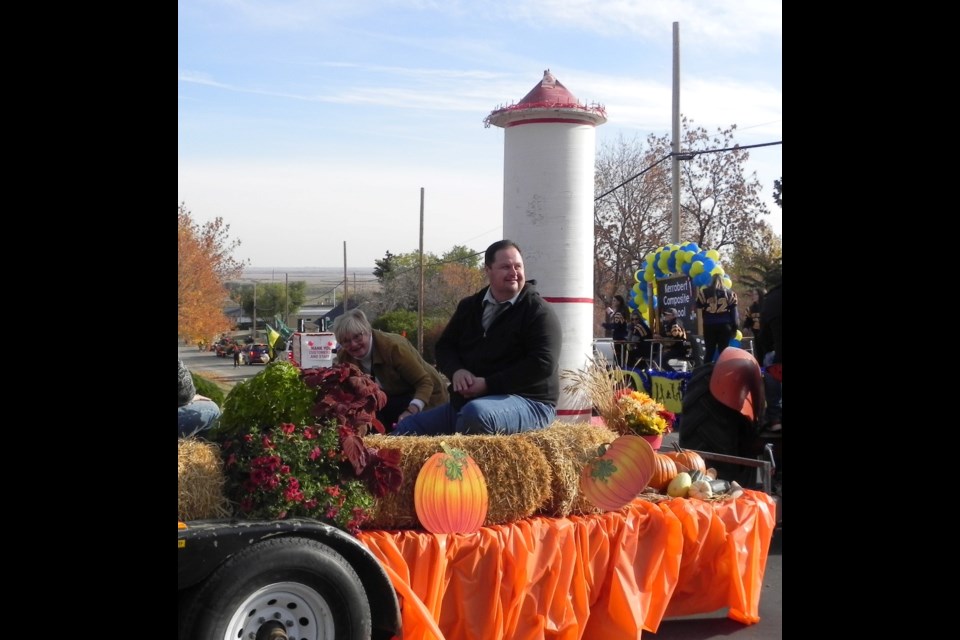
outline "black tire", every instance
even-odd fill
[[[356,573],[344,557],[322,543],[307,538],[285,537],[260,542],[234,555],[185,598],[181,598],[179,612],[180,640],[232,640],[251,637],[267,637],[270,628],[284,631],[276,637],[294,637],[301,639],[370,640],[372,633],[371,611],[365,590]]]
[[[754,426],[749,419],[719,402],[710,394],[709,385],[714,366],[711,362],[696,368],[687,384],[683,396],[679,441],[680,447],[734,456],[756,457],[756,434]],[[716,468],[720,478],[737,481],[744,486],[754,486],[756,473],[753,468],[723,463],[707,463]]]

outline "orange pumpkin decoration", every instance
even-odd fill
[[[678,471],[691,471],[698,470],[702,472],[706,472],[706,464],[702,457],[697,452],[687,450],[668,452],[664,454],[672,459],[676,464]]]
[[[443,451],[432,455],[419,471],[414,488],[414,503],[416,514],[423,527],[432,533],[471,533],[479,530],[487,516],[488,506],[488,491],[483,474],[475,461],[462,450],[450,448],[442,442]]]
[[[667,487],[670,481],[679,473],[676,464],[673,459],[664,454],[656,453],[655,460],[654,473],[647,485],[659,491]]]
[[[630,434],[621,436],[608,445],[602,445],[598,450],[598,456],[585,465],[581,472],[580,483],[581,491],[590,502],[601,509],[609,511],[619,510],[633,500],[647,485],[653,475],[655,467],[655,454],[648,442],[639,436]]]

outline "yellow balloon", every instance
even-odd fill
[[[641,295],[641,285],[638,283],[632,287],[633,294],[637,295]]]
[[[642,281],[642,277],[643,271],[638,269],[634,274],[634,276],[635,282],[639,283]]]
[[[704,265],[702,261],[698,260],[693,262],[689,274],[689,276],[693,277],[703,272],[704,270]]]
[[[720,256],[718,251],[714,249],[713,249],[706,251],[706,256],[711,259],[715,261],[719,260]]]
[[[724,270],[722,266],[717,265],[711,270],[710,275],[713,276],[719,275],[723,276],[724,274]]]
[[[743,336],[742,332],[741,330],[737,330],[735,335],[735,339],[739,341],[742,340]]]

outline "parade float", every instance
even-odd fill
[[[356,638],[546,638],[638,637],[644,630],[655,632],[664,618],[727,608],[729,617],[745,624],[757,623],[763,575],[775,520],[775,499],[760,490],[718,491],[711,482],[705,462],[692,452],[656,452],[635,430],[619,402],[601,404],[599,421],[554,424],[540,431],[508,436],[393,437],[379,433],[373,413],[382,401],[379,390],[358,370],[346,366],[300,371],[285,363],[276,363],[231,394],[235,412],[247,422],[229,425],[217,444],[188,439],[179,441],[178,479],[180,632],[182,638],[258,637],[305,638],[318,628]],[[615,396],[627,389],[605,371],[565,372],[568,384],[580,384],[592,375]],[[265,409],[264,393],[282,396]]]

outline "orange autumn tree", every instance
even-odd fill
[[[223,313],[223,302],[226,296],[225,281],[241,277],[244,264],[232,258],[232,252],[240,245],[240,241],[229,239],[229,227],[219,217],[200,226],[194,221],[190,211],[181,203],[178,207],[178,335],[195,342],[201,339],[207,340],[230,327],[230,322]]]

